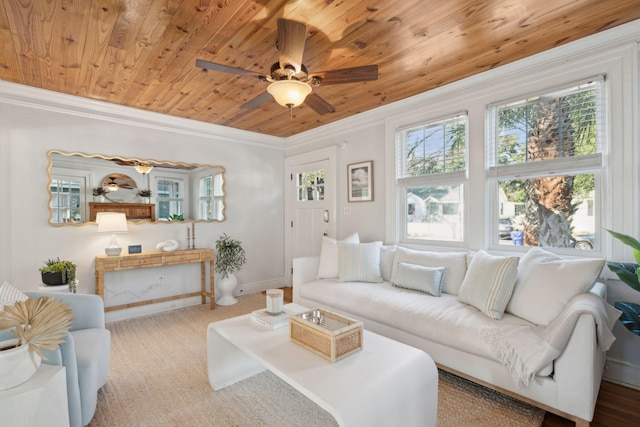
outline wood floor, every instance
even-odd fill
[[[589,427],[625,427],[640,426],[640,411],[639,407],[640,397],[640,391],[609,382],[603,380],[600,390],[593,420]],[[574,423],[547,412],[542,427],[563,427],[574,426]]]
[[[593,420],[590,427],[625,427],[640,426],[640,390],[636,390],[606,381],[603,381],[600,390]],[[550,413],[547,413],[541,427],[575,427],[574,423],[566,419]],[[284,288],[285,293],[284,297],[285,303],[292,302],[291,288],[286,287]]]

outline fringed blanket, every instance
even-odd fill
[[[500,361],[508,367],[516,384],[526,387],[537,372],[557,358],[565,347],[580,315],[586,313],[594,316],[596,326],[598,346],[603,351],[607,351],[615,340],[612,329],[621,312],[610,305],[600,297],[591,293],[585,293],[574,297],[561,313],[548,326],[491,326],[483,329],[483,333]]]

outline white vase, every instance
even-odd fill
[[[218,281],[217,287],[220,292],[221,296],[216,302],[218,305],[227,306],[232,305],[237,303],[239,301],[232,295],[237,285],[237,279],[233,273],[229,275],[229,276]]]
[[[29,344],[23,344],[18,347],[14,347],[18,340],[13,339],[0,342],[0,390],[6,390],[20,385],[29,380],[35,374],[41,363],[41,358],[36,352],[29,352]]]

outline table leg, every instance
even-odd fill
[[[216,391],[257,374],[266,370],[266,368],[223,337],[211,326],[209,326],[207,336],[207,360],[209,381],[212,388]]]

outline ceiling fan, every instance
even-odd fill
[[[256,108],[273,97],[277,103],[290,109],[304,103],[319,114],[335,112],[335,107],[311,90],[311,86],[332,85],[376,80],[378,76],[378,65],[371,65],[310,73],[302,62],[306,37],[306,26],[302,23],[282,18],[278,18],[278,38],[275,46],[279,53],[279,61],[273,64],[268,75],[198,59],[195,66],[208,70],[217,71],[238,75],[256,76],[261,80],[270,83],[266,92],[249,101],[240,107],[247,109]]]

